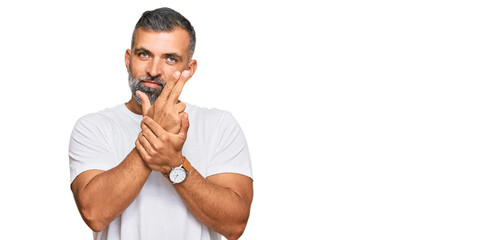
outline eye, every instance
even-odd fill
[[[148,56],[148,54],[144,52],[141,52],[137,55],[141,58],[147,58]]]
[[[168,57],[167,60],[167,62],[173,63],[177,62],[177,59],[174,57]]]

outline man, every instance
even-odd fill
[[[230,113],[214,109],[207,109],[180,102],[178,98],[185,84],[196,71],[197,61],[192,59],[195,47],[195,32],[189,21],[179,13],[168,7],[145,12],[137,23],[133,33],[131,49],[126,51],[125,60],[132,96],[129,102],[97,113],[87,115],[78,120],[72,133],[69,150],[72,190],[80,213],[86,223],[94,232],[94,239],[219,239],[221,234],[230,239],[238,239],[243,232],[248,219],[253,193],[251,165],[246,141],[240,127]]]

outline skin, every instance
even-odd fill
[[[125,106],[131,111],[145,116],[141,124],[142,131],[135,142],[136,146],[118,166],[107,171],[91,170],[81,173],[73,182],[71,186],[79,210],[84,220],[93,231],[100,232],[126,209],[137,196],[152,171],[169,172],[172,167],[178,166],[183,162],[182,149],[186,139],[189,123],[184,104],[178,100],[184,85],[194,73],[197,68],[197,61],[189,58],[189,33],[182,29],[160,32],[138,28],[135,37],[135,43],[131,50],[127,50],[125,56],[126,68],[131,70],[134,77],[149,75],[153,77],[160,76],[166,84],[155,104],[150,105],[147,95],[137,92],[142,102],[142,106],[132,98]],[[223,235],[228,239],[237,239],[244,231],[249,215],[253,194],[253,184],[250,178],[241,174],[226,173],[213,175],[206,178],[202,177],[196,169],[192,168],[184,182],[173,185],[188,208],[197,219],[215,231]],[[155,84],[146,82],[148,87],[155,88]]]

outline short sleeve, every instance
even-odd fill
[[[220,173],[237,173],[253,178],[252,174],[251,161],[247,143],[243,131],[234,118],[229,112],[223,112],[220,118],[217,129],[215,141],[214,148],[207,152],[212,153],[209,164],[207,174],[209,176]]]
[[[104,123],[99,121],[97,117],[89,115],[78,120],[71,134],[69,146],[69,157],[70,173],[71,183],[82,172],[93,169],[103,170],[105,171],[115,167],[116,163],[115,155],[111,151],[110,143],[107,139],[106,132],[103,125]]]

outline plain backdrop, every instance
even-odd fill
[[[503,239],[503,233],[503,115],[502,111],[503,95],[503,7],[500,1],[397,1],[386,0],[324,1],[213,1],[24,1],[0,2],[0,65],[2,112],[1,122],[0,209],[0,239],[92,239],[91,231],[81,219],[70,191],[68,156],[69,137],[76,121],[81,116],[128,101],[130,96],[124,59],[134,25],[143,11],[163,6],[171,7],[185,15],[193,24],[197,33],[196,58],[199,64],[196,74],[185,86],[181,100],[204,107],[214,107],[232,112],[245,132],[251,153],[254,175],[255,196],[248,225],[242,239]]]

